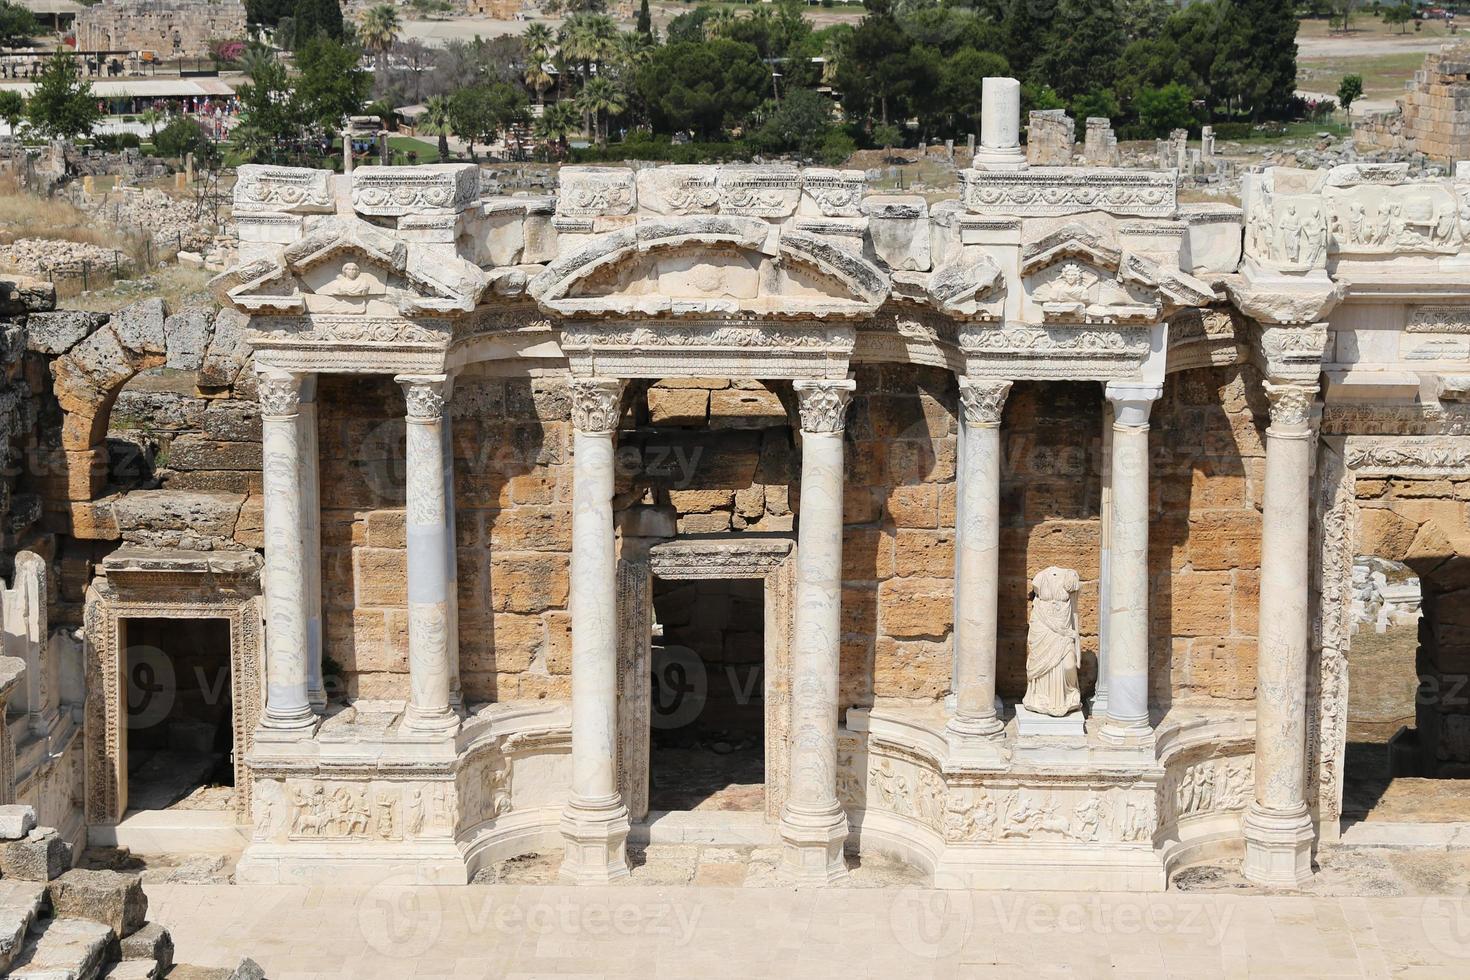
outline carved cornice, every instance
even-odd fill
[[[802,431],[810,433],[840,433],[845,428],[846,412],[856,385],[853,379],[804,379],[793,382],[793,387],[798,397]]]
[[[1009,381],[977,381],[962,379],[959,385],[959,399],[964,421],[969,425],[998,426],[1001,421],[1006,401],[1013,383]]]
[[[594,378],[579,378],[572,381],[572,420],[578,432],[602,434],[614,432],[618,426],[621,414],[621,397],[626,383],[620,379]]]

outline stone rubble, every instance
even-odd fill
[[[126,252],[91,244],[51,239],[23,238],[6,245],[0,245],[0,264],[27,275],[48,277],[56,275],[79,276],[85,271],[92,275],[111,274],[118,269],[125,271],[132,269],[132,260]]]

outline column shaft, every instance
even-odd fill
[[[1103,737],[1112,741],[1146,740],[1151,734],[1148,704],[1149,638],[1149,582],[1148,563],[1149,495],[1148,419],[1153,401],[1160,395],[1160,385],[1109,384],[1107,394],[1115,413],[1112,448],[1111,532],[1109,554],[1109,592],[1108,713],[1102,728]]]
[[[998,595],[1000,524],[1001,415],[1012,382],[960,382],[960,413],[964,445],[958,479],[959,498],[955,574],[955,711],[948,728],[958,737],[996,738],[1005,730],[995,708],[998,631]]]
[[[451,709],[451,608],[454,598],[449,592],[448,565],[449,542],[444,458],[443,415],[450,383],[444,375],[426,376],[400,376],[396,379],[403,386],[407,405],[406,444],[407,493],[406,502],[410,695],[403,726],[409,732],[431,735],[451,734],[458,726],[458,718]]]
[[[847,817],[836,795],[836,748],[840,655],[844,457],[843,434],[847,406],[855,383],[851,381],[795,381],[802,419],[801,476],[792,663],[791,780],[781,820],[784,874],[798,881],[829,884],[848,877],[843,851],[848,831]]]
[[[1101,451],[1100,526],[1097,678],[1091,709],[1093,717],[1102,718],[1107,716],[1110,630],[1112,509],[1112,455],[1114,417],[1111,403],[1105,399]]]
[[[628,812],[620,793],[616,778],[618,617],[616,552],[612,505],[615,480],[615,435],[619,423],[623,382],[610,379],[587,379],[573,382],[573,494],[570,614],[572,633],[572,790],[560,824],[566,849],[560,873],[562,880],[578,883],[598,883],[627,877],[626,840],[629,828]]]
[[[306,511],[305,492],[308,488],[301,471],[299,408],[303,375],[281,371],[261,370],[258,383],[262,420],[266,626],[266,705],[261,722],[262,729],[295,732],[312,729],[315,721],[308,697],[309,612],[305,566]]]
[[[1310,417],[1315,385],[1276,385],[1265,384],[1271,403],[1271,422],[1267,435],[1259,612],[1256,723],[1255,798],[1245,818],[1246,855],[1243,870],[1247,878],[1262,884],[1292,887],[1310,877],[1313,833],[1306,799],[1306,698],[1309,633],[1308,576],[1311,430]]]
[[[321,527],[320,523],[319,434],[315,385],[311,384],[312,400],[303,400],[299,406],[300,451],[303,483],[303,518],[306,528],[304,539],[304,571],[307,605],[308,699],[314,711],[320,714],[325,708],[327,700],[322,669],[323,629],[321,578]]]

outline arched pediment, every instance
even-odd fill
[[[889,279],[867,259],[809,234],[785,232],[755,217],[700,216],[639,222],[636,226],[600,235],[556,261],[532,279],[527,290],[548,312],[573,316],[601,315],[699,317],[755,314],[785,317],[849,317],[870,315],[888,295]]]

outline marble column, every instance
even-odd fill
[[[836,740],[839,721],[838,697],[839,685],[845,416],[855,384],[853,380],[799,380],[794,382],[801,418],[801,475],[793,637],[790,783],[780,822],[783,876],[800,883],[825,884],[843,881],[849,876],[843,852],[848,833],[847,817],[836,795]]]
[[[980,167],[1001,170],[1017,170],[1026,168],[1026,156],[1020,141],[1021,85],[1017,79],[1000,77],[985,77],[982,82],[981,140],[974,154],[974,163]]]
[[[449,641],[451,687],[450,706],[463,717],[464,702],[461,684],[460,667],[457,562],[457,531],[454,476],[453,418],[446,403],[441,427],[443,447],[443,473],[447,529],[446,566],[446,593],[449,599],[447,614]],[[453,400],[451,391],[448,400]]]
[[[955,711],[948,724],[952,744],[961,751],[975,742],[1000,738],[1005,730],[995,706],[998,629],[998,594],[1000,523],[1001,420],[1011,381],[974,381],[961,379],[959,392],[963,447],[958,478],[958,522],[955,561],[955,626],[954,645]]]
[[[323,714],[328,700],[322,670],[323,640],[323,625],[321,571],[321,527],[320,522],[319,433],[314,377],[302,386],[302,396],[298,406],[299,448],[304,500],[310,502],[304,509],[302,516],[305,523],[303,568],[305,580],[307,603],[308,698],[314,712]]]
[[[1148,704],[1149,632],[1149,595],[1148,542],[1150,498],[1148,432],[1151,407],[1161,393],[1161,385],[1130,382],[1109,382],[1105,393],[1114,415],[1111,461],[1111,532],[1109,540],[1107,714],[1100,732],[1105,741],[1121,744],[1147,742],[1152,736]]]
[[[627,877],[626,841],[630,821],[616,778],[618,618],[617,613],[617,569],[612,503],[615,479],[615,437],[621,413],[622,380],[580,378],[572,383],[573,449],[573,493],[570,615],[572,636],[572,787],[560,824],[566,851],[559,876],[571,883],[600,883]]]
[[[1276,384],[1264,383],[1270,403],[1270,424],[1267,430],[1259,616],[1256,715],[1255,798],[1244,819],[1245,857],[1242,871],[1248,879],[1263,885],[1295,887],[1310,877],[1313,830],[1306,798],[1306,704],[1309,639],[1309,515],[1311,484],[1311,420],[1316,384]]]
[[[306,568],[307,515],[318,503],[307,499],[312,487],[302,472],[300,409],[302,388],[310,379],[300,373],[257,367],[262,426],[265,565],[263,572],[266,609],[266,703],[260,724],[263,734],[300,735],[310,731],[317,721],[309,700],[309,604]]]
[[[1114,414],[1112,403],[1105,398],[1101,444],[1100,531],[1099,566],[1098,640],[1097,678],[1091,706],[1092,717],[1106,718],[1108,701],[1108,659],[1111,591],[1110,587],[1112,520],[1112,455]]]
[[[451,552],[444,461],[443,418],[452,382],[446,375],[399,375],[395,380],[403,387],[406,405],[406,508],[410,695],[402,726],[404,732],[434,737],[451,736],[458,728],[459,718],[451,707],[452,676],[451,611],[456,598],[449,590],[447,555]]]

